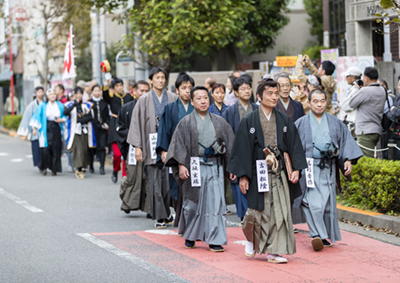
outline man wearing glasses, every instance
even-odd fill
[[[288,75],[283,73],[278,76],[276,80],[279,85],[279,97],[276,109],[284,113],[289,116],[292,120],[294,122],[299,118],[305,115],[304,109],[302,105],[299,101],[294,100],[290,97],[290,93],[292,88],[292,83]]]

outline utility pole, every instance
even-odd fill
[[[12,116],[16,115],[15,114],[14,107],[14,88],[13,71],[12,44],[12,34],[11,15],[11,7],[9,10],[9,47],[10,65],[10,95],[12,112]]]

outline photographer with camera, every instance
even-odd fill
[[[295,72],[297,77],[302,83],[306,84],[309,78],[305,73],[304,66],[306,67],[311,75],[319,76],[321,79],[322,86],[327,95],[327,103],[326,112],[331,114],[335,114],[335,111],[333,107],[332,102],[333,95],[336,89],[336,83],[333,74],[336,68],[332,62],[328,61],[323,61],[318,69],[314,66],[310,59],[308,55],[303,55],[299,54],[297,62],[295,68]]]
[[[352,94],[349,102],[349,106],[357,111],[355,120],[357,141],[366,157],[374,157],[374,149],[378,142],[382,133],[382,121],[384,110],[384,105],[386,101],[386,90],[377,82],[378,78],[378,72],[376,68],[372,67],[367,67],[364,72],[362,80],[365,86],[356,91]]]
[[[345,116],[346,125],[347,125],[353,136],[355,136],[355,126],[356,114],[356,110],[350,107],[349,103],[354,93],[358,91],[359,87],[363,85],[363,81],[361,79],[362,72],[359,68],[355,67],[350,67],[347,71],[342,74],[346,79],[349,86],[343,99],[339,102],[339,106],[341,110],[342,110],[346,113]]]

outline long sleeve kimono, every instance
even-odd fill
[[[46,114],[48,102],[45,103],[42,103],[38,106],[33,115],[30,121],[29,126],[33,127],[37,129],[38,129],[39,141],[40,148],[47,147],[47,119]],[[55,101],[60,111],[60,118],[66,120],[66,118],[64,114],[63,115],[64,108],[65,108],[63,104],[57,101]],[[61,131],[62,132],[63,132],[63,128],[62,124],[59,124]]]
[[[71,150],[75,135],[75,129],[78,123],[87,124],[88,132],[88,147],[91,148],[96,147],[96,137],[95,132],[92,121],[93,117],[92,109],[92,104],[89,102],[82,102],[81,105],[82,113],[83,117],[79,118],[76,107],[70,108],[74,105],[75,101],[70,101],[65,104],[65,111],[68,116],[67,125],[67,129],[68,137],[66,141],[67,143],[67,150]]]
[[[127,158],[129,150],[129,145],[127,142],[127,138],[131,122],[133,110],[137,102],[138,101],[134,100],[122,106],[117,118],[116,125],[117,143],[122,155],[123,156],[126,161],[128,159]]]
[[[149,136],[150,134],[157,133],[156,126],[156,121],[154,103],[152,93],[151,91],[142,96],[138,101],[133,111],[131,121],[131,125],[129,129],[127,141],[130,144],[141,149],[142,153],[143,161],[145,166],[156,163],[156,159],[151,159]],[[178,97],[177,95],[167,91],[168,103],[174,102]]]
[[[197,112],[193,111],[191,114],[182,119],[177,126],[172,138],[169,148],[165,165],[172,167],[174,177],[178,183],[182,187],[183,197],[183,207],[181,213],[178,230],[182,234],[184,239],[191,241],[201,240],[210,245],[223,245],[227,243],[226,229],[225,225],[226,221],[225,215],[226,211],[226,206],[224,196],[224,170],[231,152],[232,143],[234,137],[233,132],[224,119],[219,116],[208,113],[203,120]],[[211,142],[215,139],[225,143],[226,151],[222,158],[222,165],[217,158],[210,157],[207,161],[200,157],[199,141],[206,136],[207,142],[206,147],[211,145],[207,143]],[[179,174],[179,164],[183,165],[189,170],[191,170],[191,157],[199,157],[199,170],[201,182],[201,187],[192,186],[191,178],[196,178],[196,173],[191,172],[191,177],[185,180],[180,179]]]
[[[193,106],[189,103],[186,110],[180,98],[175,101],[166,105],[162,114],[159,125],[158,130],[158,136],[156,148],[157,158],[157,164],[161,169],[163,165],[161,159],[161,155],[162,151],[168,151],[171,140],[176,127],[181,120],[187,115],[191,114],[193,110]],[[179,191],[179,187],[177,183],[172,174],[168,174],[169,180],[169,193],[173,200],[173,206],[176,212],[177,211],[175,219],[174,226],[177,227],[180,217],[180,212],[182,204],[182,197]]]
[[[32,154],[34,166],[36,166],[40,167],[40,150],[39,143],[38,138],[39,140],[39,136],[38,134],[34,135],[32,134],[33,128],[29,125],[30,121],[34,114],[39,104],[38,100],[36,99],[35,99],[31,102],[30,102],[26,109],[24,113],[17,132],[17,135],[22,136],[26,136],[27,140],[31,140]]]
[[[327,121],[329,133],[328,139],[330,139],[333,144],[339,148],[339,153],[338,157],[334,159],[327,169],[320,169],[317,163],[319,159],[314,159],[313,169],[315,188],[308,188],[306,180],[306,175],[302,174],[300,181],[302,192],[302,198],[297,199],[293,207],[297,209],[302,205],[306,203],[307,207],[303,207],[310,229],[310,234],[315,233],[323,239],[329,238],[334,242],[341,239],[336,212],[336,184],[341,191],[339,169],[344,175],[344,163],[349,160],[355,165],[358,159],[363,155],[361,150],[348,129],[344,123],[331,114],[325,113]],[[313,158],[313,145],[314,143],[311,122],[312,111],[309,114],[297,120],[295,124],[299,132],[302,144],[306,158]],[[329,190],[329,198],[326,204],[322,204],[324,198],[328,197],[325,193],[320,192]],[[330,207],[329,211],[329,215],[325,215],[326,207]],[[319,193],[323,194],[315,200],[315,195]],[[347,179],[351,182],[351,175],[347,175]],[[322,135],[319,131],[317,135]],[[312,217],[313,221],[309,220]],[[330,188],[323,188],[326,186]]]
[[[22,136],[26,136],[28,141],[29,140],[34,141],[39,139],[39,137],[37,134],[36,136],[32,135],[32,128],[29,124],[31,119],[34,115],[35,111],[39,105],[39,103],[36,98],[31,102],[30,102],[26,108],[20,123],[17,133],[17,135]]]

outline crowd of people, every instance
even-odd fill
[[[296,73],[301,84],[294,85],[288,73],[280,73],[273,77],[269,75],[262,77],[253,93],[253,76],[237,71],[228,77],[225,85],[212,78],[207,78],[203,86],[196,86],[193,77],[181,72],[175,81],[174,92],[169,92],[166,87],[168,75],[162,67],[156,67],[150,71],[149,80],[129,84],[129,93],[125,92],[122,79],[114,78],[106,81],[103,86],[80,84],[66,98],[62,84],[46,91],[41,87],[35,88],[35,98],[26,109],[18,134],[27,136],[31,142],[34,163],[45,176],[48,168],[53,176],[61,171],[61,157],[64,148],[77,179],[84,179],[86,170],[94,174],[94,160],[100,160],[100,174],[105,174],[104,164],[107,150],[113,153],[112,183],[118,182],[118,172],[122,170],[120,189],[121,210],[127,213],[138,210],[145,212],[154,221],[154,228],[162,229],[173,223],[187,248],[194,248],[198,240],[205,241],[212,252],[222,252],[227,242],[226,215],[231,213],[226,206],[234,203],[246,240],[245,255],[249,257],[266,253],[268,262],[285,263],[289,261],[281,255],[296,253],[294,224],[306,222],[309,227],[312,247],[316,252],[341,239],[336,212],[336,186],[340,186],[339,170],[351,180],[351,168],[362,155],[369,156],[381,137],[384,108],[391,123],[389,130],[393,135],[399,135],[400,99],[389,101],[386,82],[378,80],[378,71],[371,66],[362,73],[351,67],[345,74],[350,87],[342,104],[348,120],[355,123],[351,129],[335,116],[332,100],[336,85],[333,75],[336,66],[327,60],[317,69],[306,56],[300,55],[296,67]],[[362,74],[363,86],[359,83]]]

